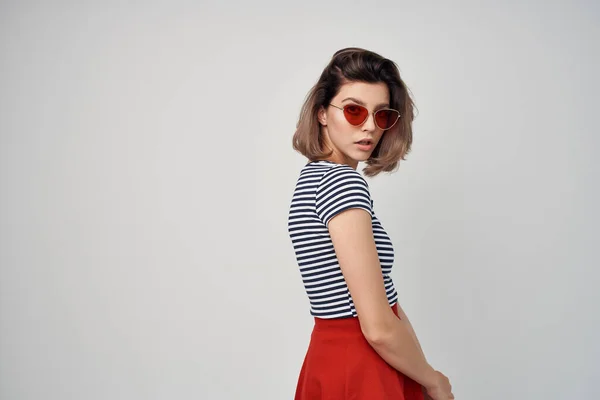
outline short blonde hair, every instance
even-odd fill
[[[400,160],[404,160],[411,148],[412,140],[412,124],[415,106],[407,87],[401,78],[397,65],[392,61],[370,51],[359,48],[346,48],[336,52],[316,83],[309,92],[301,109],[300,115],[293,138],[293,148],[302,154],[310,160],[324,159],[333,153],[324,151],[317,114],[321,106],[326,107],[334,96],[338,94],[342,84],[355,81],[371,83],[383,82],[387,85],[390,96],[390,107],[400,111],[400,118],[394,127],[385,132],[368,160],[363,171],[366,176],[374,176],[384,171],[391,172],[398,168]]]

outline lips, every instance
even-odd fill
[[[374,147],[374,143],[372,140],[368,139],[364,139],[355,143],[358,149],[362,151],[368,152],[372,151],[373,147]]]

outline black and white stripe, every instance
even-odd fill
[[[337,259],[327,226],[330,220],[336,215],[350,208],[358,208],[366,210],[371,216],[375,243],[377,248],[389,304],[393,305],[397,300],[397,293],[390,275],[394,259],[394,252],[392,242],[375,215],[367,183],[360,173],[349,166],[328,161],[317,161],[306,164],[302,169],[294,191],[289,212],[288,230],[294,249],[306,292],[310,303],[310,311],[313,316],[321,318],[333,318],[356,317],[356,311]]]

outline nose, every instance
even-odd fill
[[[375,124],[374,117],[373,113],[370,113],[365,121],[362,126],[362,130],[371,132],[375,130],[377,127]]]

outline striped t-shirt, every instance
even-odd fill
[[[368,211],[371,215],[374,238],[378,254],[389,304],[393,305],[397,300],[397,293],[390,275],[394,259],[394,252],[392,242],[375,215],[368,185],[362,175],[350,166],[329,161],[313,161],[305,165],[302,169],[293,194],[288,219],[288,230],[293,246],[303,282],[310,304],[310,313],[316,317],[329,319],[357,316],[355,307],[338,262],[327,226],[330,220],[342,211],[352,208],[359,208]]]

